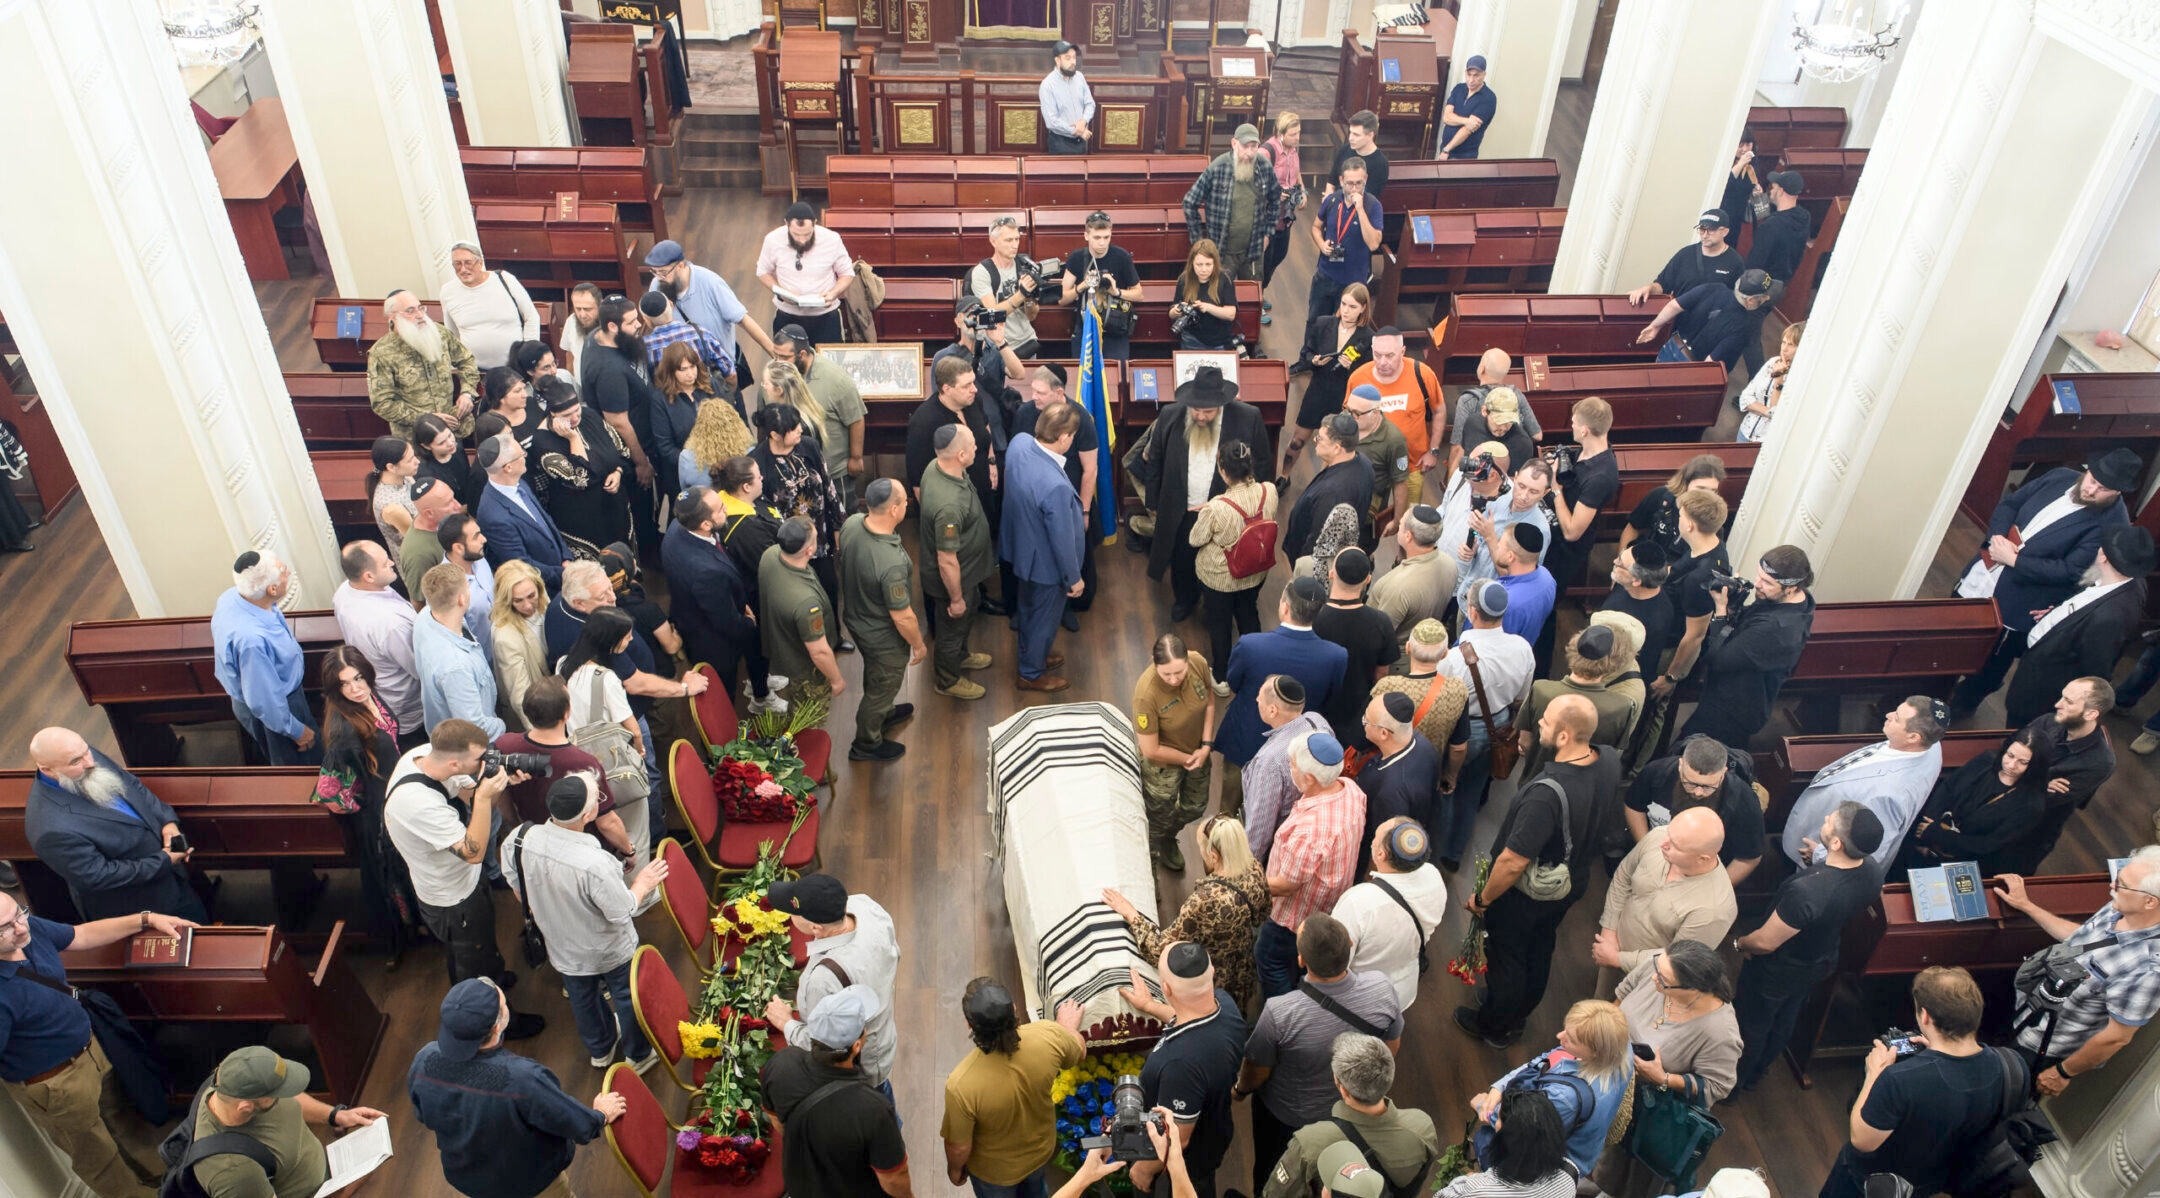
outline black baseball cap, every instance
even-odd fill
[[[769,901],[774,910],[800,916],[813,923],[824,924],[837,923],[846,916],[847,890],[838,879],[826,874],[810,874],[794,880],[778,882],[769,891]]]

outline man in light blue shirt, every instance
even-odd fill
[[[1085,78],[1078,70],[1078,46],[1060,39],[1053,47],[1055,69],[1043,79],[1039,91],[1041,113],[1047,135],[1048,151],[1053,154],[1080,155],[1087,153],[1097,106]]]
[[[691,263],[679,241],[665,240],[657,243],[643,260],[655,273],[650,289],[668,296],[679,318],[711,334],[734,363],[738,385],[747,388],[753,379],[736,342],[738,326],[771,357],[777,354],[773,340],[757,322],[748,319],[748,311],[724,279],[710,269]]]
[[[304,695],[305,662],[300,645],[277,606],[290,590],[291,569],[274,556],[250,551],[236,559],[233,569],[234,586],[218,598],[212,619],[215,676],[231,698],[236,718],[272,765],[318,765],[321,759],[316,726]]]
[[[476,518],[464,513],[456,513],[443,519],[437,532],[438,540],[444,549],[446,562],[459,566],[466,572],[471,601],[464,615],[464,628],[480,646],[487,658],[492,662],[493,650],[491,614],[495,589],[493,571],[485,556],[486,537]]]
[[[414,622],[414,654],[421,681],[421,695],[426,726],[431,728],[445,719],[464,719],[480,727],[492,741],[505,733],[505,723],[497,714],[497,687],[487,655],[463,625],[472,600],[466,572],[459,564],[447,562],[431,568],[423,578],[421,589],[427,603],[426,617]]]

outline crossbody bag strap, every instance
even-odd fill
[[[529,917],[530,906],[526,896],[529,889],[529,880],[526,875],[522,855],[526,836],[532,826],[530,823],[521,825],[511,834],[510,841],[512,868],[517,878],[516,895],[521,905],[525,907]]]
[[[1378,1039],[1385,1039],[1385,1029],[1352,1012],[1336,1000],[1320,991],[1308,980],[1301,980],[1296,987],[1300,992],[1355,1030]]]
[[[71,1000],[79,1000],[76,989],[63,982],[28,968],[27,964],[16,972],[18,976],[68,997]]]
[[[1480,718],[1487,728],[1489,739],[1498,740],[1499,736],[1493,714],[1493,706],[1486,692],[1474,647],[1465,642],[1461,646],[1464,660],[1470,672],[1481,710]]]
[[[521,307],[515,293],[510,288],[504,272],[499,269],[493,272],[506,294],[512,301],[514,311],[518,312],[521,325],[529,316],[535,325],[539,324],[536,312],[528,307]],[[541,328],[541,333],[544,338],[545,329]]]
[[[183,1170],[191,1169],[204,1160],[221,1155],[238,1155],[247,1157],[262,1169],[266,1179],[274,1181],[278,1170],[276,1157],[266,1145],[254,1137],[238,1132],[227,1131],[195,1139],[177,1167]]]
[[[1370,879],[1373,884],[1389,896],[1410,918],[1418,934],[1421,954],[1426,934],[1424,926],[1405,896],[1376,872]]]
[[[1566,790],[1550,777],[1541,774],[1530,785],[1547,785],[1559,796],[1563,839],[1564,860],[1571,861],[1573,853],[1569,797]]]
[[[850,1086],[863,1086],[867,1088],[866,1083],[854,1078],[846,1078],[825,1083],[802,1100],[783,1121],[783,1126],[806,1113],[828,1097]]]
[[[849,986],[853,984],[849,975],[843,967],[831,956],[826,956],[811,965],[810,969],[826,968],[838,979],[843,987]]]
[[[1431,709],[1443,687],[1444,677],[1436,673],[1432,678],[1423,696],[1415,709],[1411,723],[1413,728],[1420,724]]]
[[[1208,877],[1200,885],[1218,885],[1222,887],[1235,898],[1248,915],[1256,913],[1255,907],[1251,900],[1233,884],[1221,877]]]
[[[1391,1189],[1401,1189],[1413,1184],[1422,1176],[1433,1160],[1433,1154],[1428,1148],[1424,1152],[1423,1159],[1409,1183],[1398,1183],[1385,1169],[1369,1144],[1352,1123],[1338,1116],[1330,1116],[1330,1120],[1352,1144],[1356,1146],[1372,1168],[1381,1173]]]

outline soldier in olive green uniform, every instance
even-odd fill
[[[1357,419],[1360,437],[1357,447],[1372,465],[1375,477],[1371,510],[1373,537],[1391,536],[1406,510],[1408,482],[1412,474],[1406,437],[1379,406],[1381,398],[1376,387],[1366,384],[1355,389],[1344,401],[1344,410]],[[1376,519],[1384,513],[1388,515],[1385,523]]]
[[[809,564],[815,545],[815,525],[805,517],[792,517],[780,524],[775,543],[764,550],[758,569],[761,639],[771,672],[790,679],[784,696],[791,700],[828,698],[846,689],[835,654],[839,640],[838,621],[832,617],[832,603]]]
[[[863,688],[849,760],[888,761],[901,757],[906,747],[885,737],[887,729],[913,716],[913,704],[893,704],[908,666],[922,662],[929,654],[913,609],[912,566],[896,530],[907,511],[907,489],[896,480],[880,477],[863,488],[867,511],[848,517],[839,535],[840,583],[845,623],[861,655]]]
[[[934,637],[934,666],[937,693],[959,699],[979,699],[986,693],[982,686],[960,673],[993,665],[991,654],[969,652],[968,643],[976,612],[964,597],[973,595],[994,570],[988,518],[967,472],[977,450],[973,434],[963,423],[940,427],[932,440],[937,454],[920,479],[918,523],[922,587]]]

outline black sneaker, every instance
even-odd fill
[[[512,1011],[503,1038],[506,1042],[536,1037],[544,1031],[546,1024],[545,1018],[537,1014]]]
[[[1175,604],[1171,612],[1172,624],[1181,623],[1190,618],[1194,610],[1194,606],[1189,604]]]
[[[882,727],[889,729],[912,718],[915,713],[915,705],[905,702],[896,704],[885,718]]]
[[[1496,1037],[1483,1031],[1480,1027],[1478,1018],[1479,1009],[1467,1006],[1457,1006],[1453,1013],[1454,1022],[1465,1032],[1493,1048],[1504,1049],[1513,1045],[1522,1036],[1519,1031],[1510,1036]]]
[[[851,743],[848,753],[849,761],[891,761],[903,756],[905,752],[905,744],[892,740],[883,740],[873,747],[867,748]]]

